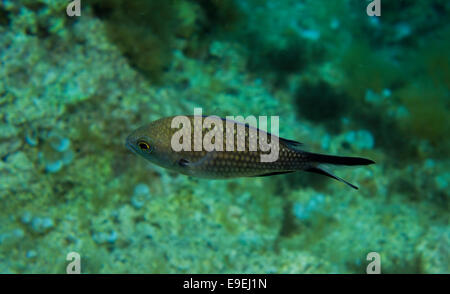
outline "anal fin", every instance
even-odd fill
[[[254,177],[263,177],[276,175],[289,173],[296,172],[294,171],[280,171],[276,172],[272,172],[259,175],[253,176]]]

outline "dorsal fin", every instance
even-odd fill
[[[281,142],[290,148],[297,149],[305,144],[302,143],[297,141],[296,141],[278,137],[280,142]],[[246,128],[253,128],[258,130],[260,129],[251,126],[247,123],[244,124],[244,123],[238,121],[230,120],[231,121],[237,124],[245,125]],[[268,137],[270,137],[273,135],[269,132],[267,131],[263,131],[266,132]],[[221,120],[226,122],[227,120],[226,118],[220,117],[219,117]],[[209,117],[206,115],[202,115],[203,118]]]
[[[286,145],[286,146],[290,148],[297,149],[305,144],[302,143],[297,141],[296,141],[283,138],[279,138],[279,141]]]

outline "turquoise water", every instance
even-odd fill
[[[367,16],[367,0],[320,1],[314,0],[173,0],[167,1],[81,0],[80,16],[67,17],[67,0],[2,0],[0,8],[0,273],[66,273],[69,252],[78,252],[82,273],[366,273],[369,252],[379,253],[381,273],[449,273],[449,246],[450,54],[449,0],[381,1],[381,16]],[[374,166],[335,168],[336,174],[361,188],[357,191],[332,179],[303,172],[266,177],[213,180],[185,176],[151,164],[124,147],[125,139],[133,130],[156,119],[173,115],[192,115],[195,107],[202,107],[203,114],[230,115],[279,116],[279,136],[305,143],[305,150],[335,155],[367,157],[377,162]]]

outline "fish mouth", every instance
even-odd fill
[[[138,154],[137,148],[132,144],[131,145],[130,141],[128,137],[125,142],[125,147],[134,153],[134,154]]]

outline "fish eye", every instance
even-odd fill
[[[137,142],[139,143],[137,144],[140,149],[144,151],[150,150],[150,146],[147,142],[143,141],[139,141],[141,142]]]

